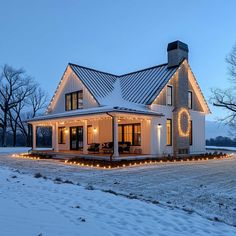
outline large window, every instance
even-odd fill
[[[192,145],[193,143],[193,139],[192,126],[192,120],[190,120],[189,126],[190,124],[189,138],[189,144]]]
[[[134,146],[140,146],[141,144],[141,124],[122,124],[118,126],[118,138],[119,142],[129,142]]]
[[[69,93],[65,95],[65,110],[67,111],[72,110],[79,109],[83,108],[83,92],[81,89],[80,91],[72,92],[74,93]]]
[[[172,86],[169,86],[168,84],[167,89],[167,105],[168,105],[172,106]]]
[[[166,144],[167,146],[171,146],[172,144],[172,121],[171,119],[167,119],[166,124]]]
[[[65,133],[66,129],[65,127],[59,127],[58,130],[58,143],[61,144],[65,144],[66,142],[66,131]]]
[[[191,109],[192,109],[192,91],[188,91],[188,108]]]
[[[93,143],[93,132],[92,125],[88,125],[87,128],[87,144],[89,144]]]

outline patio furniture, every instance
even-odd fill
[[[90,145],[88,149],[87,148],[88,152],[99,153],[99,148],[100,144],[98,143],[94,143],[90,144]]]
[[[112,153],[113,151],[113,142],[107,142],[102,145],[102,149],[104,154],[107,153],[105,154],[109,153]]]
[[[130,150],[131,142],[119,142],[119,153],[130,153]]]
[[[142,149],[140,148],[135,148],[134,150],[134,154],[142,154]]]

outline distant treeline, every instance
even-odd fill
[[[207,139],[206,141],[206,145],[209,146],[221,146],[236,147],[236,138],[232,139],[228,137],[218,136],[219,137]]]
[[[37,133],[36,139],[36,143],[37,147],[41,147],[45,148],[53,146],[52,145],[52,131],[51,127],[37,127],[36,131]],[[27,141],[25,137],[22,133],[18,132],[16,135],[16,140],[15,144],[13,141],[13,137],[12,133],[8,132],[6,136],[6,145],[10,147],[14,146],[21,147],[26,146],[30,146],[32,145],[28,145]],[[2,132],[0,128],[0,144],[1,144],[2,138],[1,132]],[[1,148],[1,145],[0,146]]]

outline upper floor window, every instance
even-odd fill
[[[66,94],[65,97],[65,110],[67,111],[72,110],[79,109],[83,108],[83,91],[81,90],[79,91],[78,91]]]
[[[169,86],[168,84],[167,89],[167,105],[168,105],[172,106],[172,86]]]
[[[192,109],[192,91],[188,91],[188,108],[191,109]]]

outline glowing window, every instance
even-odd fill
[[[167,146],[171,146],[172,144],[172,121],[171,119],[167,119],[166,124],[166,144]]]
[[[89,144],[93,143],[93,132],[92,125],[88,125],[87,128],[87,144]]]
[[[66,131],[65,133],[66,129],[65,127],[58,127],[58,143],[61,144],[65,144],[66,142]]]

